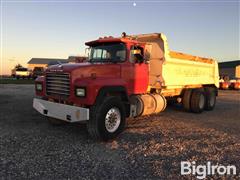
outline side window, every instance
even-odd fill
[[[142,47],[140,46],[133,46],[131,47],[130,58],[130,62],[133,63],[142,63],[144,60],[144,51]]]

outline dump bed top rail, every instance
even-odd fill
[[[169,54],[170,57],[172,58],[176,58],[186,60],[201,62],[206,63],[213,64],[214,62],[214,60],[209,58],[207,58],[196,56],[191,55],[187,54],[174,51],[170,51]]]
[[[164,54],[169,56],[171,58],[175,58],[185,60],[201,62],[205,63],[214,64],[214,60],[210,58],[206,58],[183,53],[174,51],[170,51],[168,46],[167,39],[165,35],[161,33],[152,33],[148,34],[143,34],[127,36],[130,38],[135,39],[142,42],[149,43],[153,42],[157,42],[157,40],[161,40],[162,41],[164,45],[164,49],[165,53]]]

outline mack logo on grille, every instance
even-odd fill
[[[63,69],[51,69],[50,72],[63,72]]]
[[[70,77],[69,73],[56,73],[52,72],[50,73],[46,73],[46,89],[47,95],[54,95],[69,96],[70,94]]]

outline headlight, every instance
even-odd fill
[[[41,83],[37,83],[36,86],[36,90],[38,91],[42,91],[43,89],[43,87]]]
[[[83,97],[85,97],[86,93],[86,89],[84,88],[76,88],[75,91],[76,96]]]

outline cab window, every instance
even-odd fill
[[[142,63],[144,60],[144,51],[142,47],[140,46],[133,46],[131,47],[130,56],[130,62],[133,63]]]

